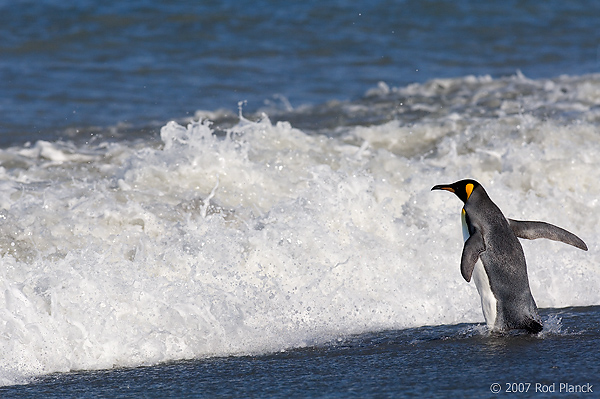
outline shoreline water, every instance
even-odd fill
[[[40,377],[27,385],[0,388],[0,392],[15,398],[45,395],[49,398],[88,397],[113,398],[127,396],[194,398],[211,397],[314,397],[347,395],[365,397],[410,397],[414,395],[481,397],[490,394],[517,394],[521,397],[538,397],[542,394],[559,393],[578,387],[593,390],[600,383],[592,349],[598,344],[600,333],[597,327],[600,314],[599,307],[546,309],[541,312],[548,329],[539,336],[515,335],[498,337],[490,336],[481,325],[470,324],[424,327],[368,333],[337,339],[325,344],[271,354],[190,360],[138,368],[77,372]]]

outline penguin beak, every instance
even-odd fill
[[[436,190],[444,190],[449,191],[453,193],[456,193],[454,189],[450,186],[446,185],[437,185],[433,187],[432,187],[431,191]]]

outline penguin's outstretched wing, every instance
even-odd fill
[[[470,282],[474,267],[481,253],[485,251],[485,244],[482,235],[477,229],[465,242],[461,258],[461,273],[464,279],[468,282]]]
[[[507,219],[512,230],[517,237],[531,240],[539,238],[544,238],[569,244],[583,250],[587,251],[588,249],[585,243],[580,238],[566,230],[545,222],[531,221],[520,221],[511,219]]]

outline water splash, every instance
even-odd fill
[[[244,119],[220,136],[209,121],[164,125],[159,141],[98,142],[88,145],[43,142],[0,150],[0,252],[2,256],[0,310],[3,333],[0,337],[0,377],[5,381],[19,381],[19,377],[59,371],[131,366],[207,356],[273,352],[322,342],[361,332],[483,321],[475,286],[463,282],[458,268],[462,243],[458,201],[429,194],[432,185],[468,176],[479,180],[508,217],[546,220],[575,232],[589,243],[589,254],[552,242],[524,242],[533,294],[540,308],[600,304],[597,248],[600,165],[600,140],[594,119],[573,123],[560,119],[541,119],[534,114],[495,114],[496,102],[480,117],[464,102],[464,108],[403,123],[401,119],[370,127],[352,126],[331,135],[308,134],[286,122],[272,122],[265,116],[256,122]],[[514,86],[485,78],[460,90],[477,107],[486,107],[475,98],[486,90],[500,94]],[[544,82],[521,82],[534,91],[521,100],[528,110],[538,101],[552,108]],[[562,82],[592,104],[594,79],[587,84]],[[405,88],[435,104],[437,85]],[[551,319],[550,330],[561,332],[559,323]],[[456,88],[464,79],[447,83]],[[481,333],[476,329],[462,335]]]

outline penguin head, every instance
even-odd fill
[[[431,190],[444,190],[449,191],[455,194],[465,203],[469,198],[474,190],[481,185],[476,181],[471,179],[464,179],[451,184],[445,185],[438,185],[434,186]]]

